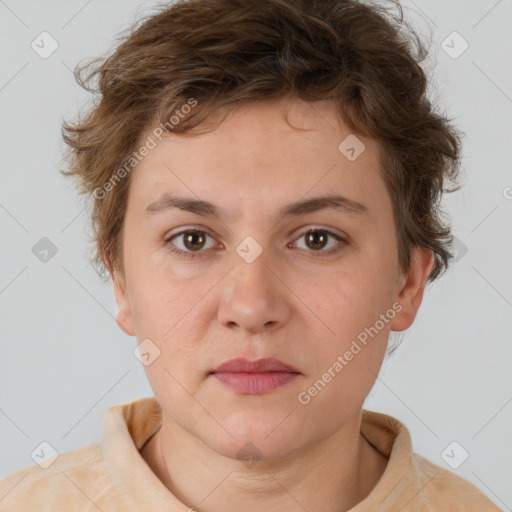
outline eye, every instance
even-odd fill
[[[348,243],[342,237],[331,231],[319,228],[309,228],[308,230],[301,233],[297,240],[298,240],[305,236],[305,249],[310,249],[309,252],[318,253],[320,254],[314,254],[314,256],[325,254],[331,254],[336,252]],[[331,240],[331,244],[329,246],[329,240]],[[327,246],[329,250],[324,250]],[[296,246],[295,242],[292,246]],[[337,240],[338,244],[335,243]]]
[[[210,249],[215,246],[214,238],[203,230],[195,229],[187,229],[174,234],[165,240],[165,244],[171,252],[187,258],[199,257],[199,253],[204,249]],[[320,228],[311,228],[302,232],[296,240],[305,237],[305,247],[298,247],[307,249],[315,256],[335,253],[349,243],[346,240],[332,231]],[[209,246],[206,242],[209,237],[212,241]],[[296,242],[288,246],[297,247]]]
[[[215,245],[215,244],[208,246],[205,243],[208,238],[213,239],[209,234],[204,231],[196,229],[188,229],[174,234],[165,240],[166,245],[168,245],[170,251],[187,257],[195,257],[197,252],[201,252],[202,249],[208,249]],[[178,244],[174,242],[175,239],[179,241],[183,245]]]

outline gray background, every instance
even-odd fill
[[[124,334],[114,321],[116,307],[111,284],[102,284],[89,263],[90,249],[87,243],[87,214],[70,181],[59,175],[63,146],[60,140],[61,119],[70,119],[89,97],[75,82],[71,71],[82,58],[101,54],[112,46],[113,37],[156,4],[150,1],[72,1],[0,0],[0,170],[1,174],[0,205],[1,260],[0,273],[0,451],[0,478],[35,463],[29,454],[44,440],[62,453],[100,440],[103,414],[109,406],[153,395],[140,363],[132,354],[137,340]],[[432,72],[437,84],[432,92],[441,95],[440,104],[466,133],[464,156],[464,189],[447,197],[444,204],[451,217],[459,246],[459,259],[445,276],[428,288],[420,314],[398,350],[386,361],[365,408],[392,414],[406,424],[411,432],[415,451],[450,470],[440,453],[455,440],[469,453],[469,457],[455,472],[473,482],[503,509],[512,509],[512,381],[510,367],[512,352],[512,268],[510,264],[512,211],[512,127],[512,49],[511,38],[512,4],[511,0],[407,1],[403,3],[415,27],[426,35],[432,30]],[[48,31],[60,47],[44,60],[30,46],[42,31]],[[442,43],[455,30],[470,44],[457,59],[447,54]],[[31,250],[42,237],[48,237],[57,248],[56,254],[43,263]],[[452,36],[446,40],[452,54],[461,50],[462,40]]]

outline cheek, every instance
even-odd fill
[[[310,346],[313,369],[302,391],[306,393],[305,400],[311,400],[305,412],[313,424],[320,413],[325,419],[325,423],[331,425],[340,425],[353,413],[361,408],[378,375],[386,350],[392,315],[388,314],[386,321],[381,319],[382,314],[386,315],[389,307],[377,293],[369,293],[366,288],[353,284],[345,283],[344,287],[334,289],[326,301],[323,313],[335,333],[321,339],[321,348]]]
[[[319,273],[303,281],[299,293],[306,298],[306,304],[323,322],[327,328],[325,332],[331,342],[342,344],[357,336],[360,332],[374,324],[384,312],[391,307],[394,299],[391,274],[388,269],[383,269],[371,262],[367,262],[358,266],[351,266],[338,272],[332,271]]]
[[[168,389],[173,381],[171,374],[187,389],[193,385],[193,379],[201,370],[198,355],[205,350],[203,346],[207,330],[213,314],[212,310],[206,311],[205,307],[210,304],[208,292],[215,284],[215,276],[194,280],[177,278],[160,267],[142,266],[143,272],[133,274],[130,286],[132,315],[138,342],[148,339],[156,346],[155,352],[159,353],[158,358],[149,366],[144,367],[151,383],[165,382],[164,388]],[[189,372],[192,367],[196,372]]]
[[[196,273],[199,266],[178,264],[174,265],[165,248],[158,248],[151,250],[135,246],[129,256],[130,288],[131,299],[130,304],[138,339],[147,337],[158,340],[162,343],[172,336],[174,331],[182,326],[182,323],[190,324],[189,315],[195,308],[213,283],[209,284],[211,280],[200,275],[191,275],[191,271]]]
[[[347,401],[363,399],[372,387],[386,351],[391,322],[396,313],[392,307],[394,298],[390,284],[390,272],[384,272],[379,265],[367,263],[360,269],[352,268],[350,272],[339,273],[336,278],[330,277],[322,294],[309,294],[308,304],[329,329],[321,329],[325,334],[320,341],[322,349],[315,352],[316,365],[312,380],[328,381],[335,400]]]

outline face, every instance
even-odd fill
[[[123,330],[151,348],[145,372],[168,421],[223,455],[234,458],[247,442],[255,444],[263,459],[281,458],[327,439],[357,417],[381,367],[390,330],[403,330],[412,324],[432,262],[432,254],[416,250],[409,272],[400,273],[392,204],[380,171],[379,147],[375,141],[359,137],[364,146],[357,146],[355,154],[339,143],[352,133],[336,116],[332,103],[282,100],[238,106],[213,132],[192,136],[166,135],[133,171],[123,235],[124,274],[113,279],[118,307],[117,321]],[[276,358],[296,369],[295,376],[279,387],[254,393],[234,389],[209,372],[236,356],[249,359]],[[172,205],[169,197],[202,201],[202,208]],[[339,196],[337,200],[321,200],[327,196]],[[143,142],[153,127],[140,136]]]

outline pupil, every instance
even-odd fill
[[[201,234],[194,232],[190,232],[185,238],[185,245],[190,249],[195,249],[200,248],[200,247],[204,242],[204,238]],[[198,248],[197,246],[197,242],[194,243],[194,238],[196,237],[200,239],[199,246]],[[190,242],[190,247],[189,245]]]
[[[310,232],[308,238],[308,242],[312,241],[313,248],[322,248],[325,241],[325,234],[319,231],[312,231],[314,232]],[[320,247],[317,246],[320,245]]]

